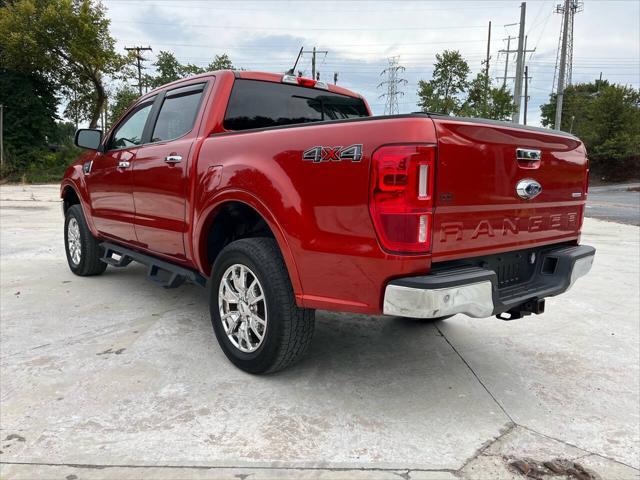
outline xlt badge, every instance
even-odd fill
[[[362,144],[354,144],[346,147],[338,146],[331,147],[319,146],[313,147],[303,152],[303,160],[315,163],[333,161],[338,162],[344,160],[349,160],[353,162],[359,162],[362,158]]]

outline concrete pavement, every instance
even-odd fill
[[[1,186],[0,197],[0,477],[82,479],[125,478],[347,478],[468,479],[523,478],[511,464],[522,460],[528,465],[560,458],[575,461],[595,478],[640,478],[640,336],[639,315],[640,228],[587,218],[582,241],[599,249],[593,271],[565,295],[547,301],[547,313],[512,322],[458,316],[436,324],[401,319],[318,312],[315,338],[309,353],[299,365],[273,376],[253,377],[234,368],[219,350],[211,328],[204,290],[190,284],[167,292],[146,281],[143,267],[135,265],[92,278],[77,278],[67,269],[62,240],[62,221],[56,186]]]

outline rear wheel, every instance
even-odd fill
[[[81,276],[88,276],[99,275],[105,271],[107,264],[100,260],[103,252],[98,242],[93,236],[86,223],[81,206],[76,204],[71,206],[66,212],[65,217],[65,226],[64,235],[66,255],[69,267],[74,274]]]
[[[220,346],[229,360],[242,370],[255,374],[275,372],[293,364],[301,358],[310,344],[314,327],[314,311],[297,307],[288,273],[276,242],[270,238],[251,238],[233,241],[223,249],[214,263],[209,284],[209,301],[213,328]]]

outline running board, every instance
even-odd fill
[[[124,267],[135,261],[148,266],[147,277],[156,284],[165,288],[175,288],[187,281],[203,287],[206,285],[206,278],[196,271],[182,267],[136,251],[108,242],[102,242],[100,245],[104,251],[101,261],[118,268]]]

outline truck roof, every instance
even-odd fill
[[[146,97],[161,89],[174,85],[178,85],[186,80],[190,80],[207,77],[212,75],[227,74],[232,74],[237,78],[264,81],[276,83],[282,83],[282,79],[285,74],[279,73],[252,71],[226,70],[220,70],[218,71],[207,72],[177,80],[173,82],[163,85],[155,89],[150,91],[143,96]],[[331,92],[357,98],[363,98],[361,95],[348,89],[332,84],[327,83],[328,89]]]

